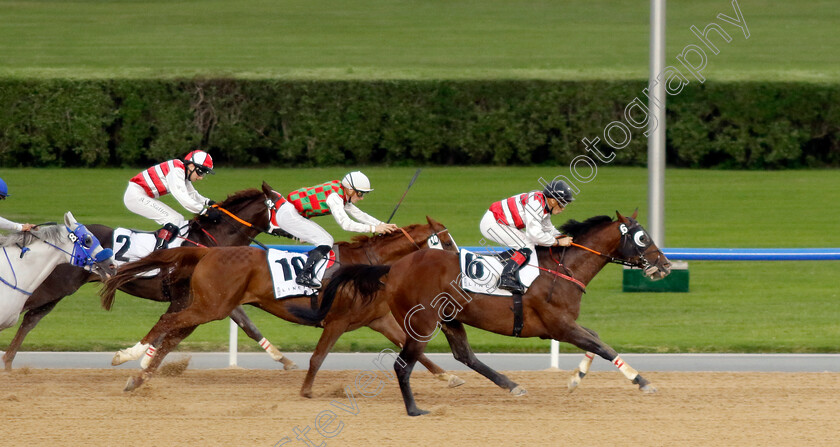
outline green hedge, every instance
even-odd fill
[[[260,81],[219,79],[211,80],[116,80],[112,81],[0,80],[0,166],[138,166],[176,156],[198,147],[209,150],[218,163],[232,165],[314,166],[344,164],[492,164],[497,165],[568,164],[574,157],[586,153],[581,138],[603,137],[604,127],[612,121],[624,121],[623,110],[637,95],[641,98],[643,83],[624,81],[393,81],[367,82]],[[668,162],[671,166],[741,168],[753,169],[840,166],[840,86],[770,82],[688,84],[679,95],[668,97]],[[646,161],[646,139],[636,130],[629,145],[618,152],[613,164],[640,165]],[[602,141],[601,151],[611,152]]]

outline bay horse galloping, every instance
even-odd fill
[[[183,246],[197,245],[210,246],[247,245],[261,232],[268,228],[270,206],[279,196],[263,181],[262,190],[248,189],[233,194],[205,215],[198,215],[189,221],[189,232],[184,238]],[[42,284],[30,295],[22,310],[26,313],[21,324],[3,357],[6,370],[11,370],[13,360],[25,337],[56,305],[61,299],[74,293],[85,283],[99,280],[98,276],[69,264],[62,264],[57,266]],[[186,305],[187,292],[175,290],[176,284],[171,284],[166,288],[159,277],[147,277],[125,284],[120,290],[135,296],[159,302],[170,302],[169,311],[178,311]],[[285,369],[296,369],[296,365],[266,340],[240,307],[232,312],[231,317],[247,334],[261,345],[273,359],[284,364]],[[87,227],[100,241],[104,248],[113,248],[113,228],[102,225],[92,224]],[[112,361],[113,365],[140,358],[146,350],[139,344],[132,348],[118,352]],[[121,252],[117,251],[116,256],[119,260]]]
[[[136,275],[161,268],[173,283],[190,278],[190,305],[177,312],[164,314],[144,339],[142,343],[150,343],[158,350],[148,366],[135,377],[130,378],[124,390],[129,391],[138,387],[152,375],[168,352],[199,325],[226,317],[230,311],[242,304],[249,304],[288,321],[304,325],[324,327],[323,332],[311,357],[309,370],[301,389],[301,396],[311,397],[314,378],[324,359],[341,334],[365,326],[383,334],[393,343],[402,346],[406,338],[385,302],[370,307],[349,295],[333,297],[336,303],[328,314],[313,310],[312,297],[304,296],[275,299],[274,286],[264,250],[252,247],[229,247],[225,248],[177,248],[151,255],[124,266],[105,286],[101,293],[103,304],[113,299],[114,290],[134,280]],[[457,247],[445,227],[427,216],[427,225],[414,224],[389,234],[370,237],[357,235],[352,242],[338,242],[334,247],[338,261],[341,265],[358,264],[389,263],[428,246],[444,249],[423,251],[457,251]],[[423,355],[418,360],[438,378],[453,387],[464,383],[462,379],[448,373]]]
[[[575,372],[569,386],[572,391],[587,371],[593,353],[607,359],[644,392],[654,392],[655,388],[635,370],[621,360],[616,351],[602,341],[595,332],[576,323],[580,310],[581,298],[586,286],[607,263],[612,262],[644,268],[647,276],[661,278],[670,273],[670,263],[635,219],[636,213],[628,219],[617,212],[616,222],[607,216],[592,217],[584,222],[570,221],[559,228],[563,233],[573,237],[575,243],[567,249],[536,247],[540,273],[517,304],[517,298],[496,296],[467,292],[460,287],[461,271],[458,254],[427,250],[409,255],[389,266],[351,266],[340,269],[323,293],[322,302],[328,302],[333,291],[353,283],[364,301],[371,301],[379,292],[389,302],[392,312],[409,336],[394,366],[407,412],[411,417],[427,413],[417,407],[409,382],[412,369],[428,343],[441,330],[446,337],[455,358],[515,395],[525,394],[525,390],[505,376],[488,367],[476,358],[467,340],[464,324],[504,335],[552,339],[570,343],[588,352],[579,370]]]

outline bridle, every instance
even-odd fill
[[[646,256],[652,248],[655,248],[650,238],[641,226],[634,220],[628,218],[630,226],[624,223],[619,224],[619,230],[621,233],[621,237],[619,241],[619,252],[623,256],[618,258],[573,242],[570,245],[602,257],[606,258],[608,262],[621,265],[646,269],[654,265],[647,260]],[[655,263],[663,256],[660,250]]]
[[[259,227],[241,218],[232,212],[217,204],[212,204],[210,208],[216,209],[225,214],[238,223],[245,227],[254,229],[262,233],[271,234],[268,230]],[[199,226],[199,229],[212,240],[215,245],[219,245],[215,237],[202,226]],[[275,202],[270,199],[266,199],[264,203],[266,204],[270,219],[270,214]],[[184,237],[181,238],[186,241],[194,244],[200,247],[205,247],[202,244]],[[242,233],[241,227],[233,226],[236,230]],[[262,245],[257,241],[250,237],[247,237],[257,244]]]
[[[619,251],[623,257],[615,257],[573,242],[570,245],[601,257],[607,258],[607,262],[626,266],[647,269],[655,266],[645,257],[654,246],[650,238],[641,226],[634,219],[629,219],[630,226],[624,223],[619,224],[621,235],[619,242]],[[553,250],[550,246],[549,253],[552,260],[566,271],[568,275],[549,269],[537,267],[554,275],[573,282],[585,292],[585,284],[571,276],[571,272],[563,265],[562,260],[565,255],[565,247],[559,259],[555,259]],[[658,250],[658,255],[654,263],[658,263],[663,254]]]

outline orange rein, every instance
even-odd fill
[[[571,242],[570,245],[587,251],[600,256],[606,256],[601,253],[597,251],[581,245]]]
[[[217,204],[213,204],[210,208],[215,208],[221,211],[226,214],[233,219],[243,225],[247,227],[254,227],[254,225],[240,218]]]
[[[399,227],[399,230],[404,234],[406,238],[414,244],[418,249],[420,248],[419,244],[417,244],[415,240],[410,236],[408,232],[401,227]]]

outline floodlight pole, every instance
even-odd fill
[[[650,115],[648,122],[648,205],[649,209],[647,226],[650,236],[660,248],[665,246],[664,194],[665,158],[665,132],[666,128],[665,115],[665,104],[666,100],[665,87],[666,80],[663,75],[665,64],[665,48],[666,0],[651,0],[650,9],[650,24],[649,101],[648,108]]]

